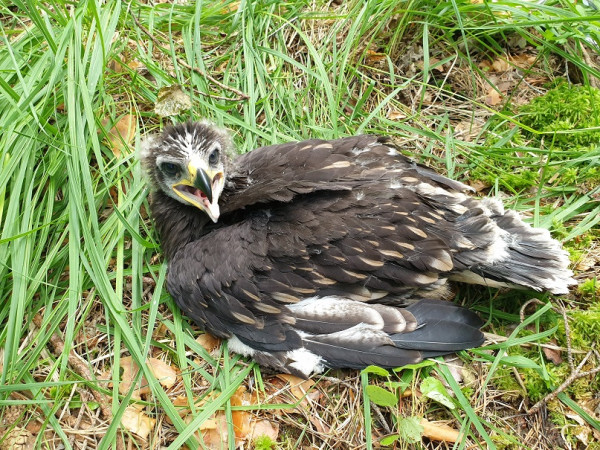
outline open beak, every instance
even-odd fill
[[[203,211],[216,223],[219,217],[220,213],[218,202],[218,197],[224,185],[224,175],[222,171],[213,171],[207,167],[196,167],[191,161],[188,165],[188,176],[172,186],[174,192],[185,201],[197,207]]]

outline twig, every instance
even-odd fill
[[[371,406],[375,412],[378,417],[379,420],[386,432],[386,434],[390,434],[393,432],[392,431],[379,408],[375,403],[371,402]]]
[[[593,375],[600,372],[600,367],[597,367],[591,370],[584,372],[580,372],[582,368],[585,364],[592,353],[591,350],[582,361],[566,380],[555,390],[547,395],[530,408],[526,413],[531,414],[537,412],[541,407],[543,405],[556,398],[559,394],[565,390],[576,380],[584,377]]]
[[[565,326],[565,330],[567,349],[568,361],[572,372],[569,376],[560,386],[540,400],[526,411],[529,414],[536,413],[541,407],[557,397],[561,393],[567,389],[573,382],[581,378],[594,375],[600,372],[600,366],[588,371],[581,372],[583,367],[593,353],[598,358],[598,352],[594,350],[589,351],[578,366],[574,368],[572,345],[571,347],[570,328],[568,319],[564,305],[561,305],[561,310],[559,311],[554,307],[551,309],[562,314]],[[521,321],[524,321],[524,312],[527,306],[532,303],[545,304],[537,299],[531,299],[522,306],[520,313]]]
[[[528,306],[533,303],[543,305],[545,305],[545,303],[536,298],[533,298],[523,304],[520,310],[520,321],[524,323],[525,317],[525,311]]]
[[[588,53],[584,45],[580,46],[580,47],[584,60],[589,67],[593,67],[594,63]],[[589,74],[588,78],[590,86],[597,88],[599,87],[598,84],[598,79],[594,76]]]
[[[568,319],[564,305],[561,302],[561,312],[563,317],[565,329],[565,333],[567,348],[567,353],[568,363],[572,372],[576,371],[575,370],[574,361],[572,351],[571,339],[570,334],[570,327]]]
[[[527,392],[527,389],[516,367],[512,367],[513,374],[515,377],[518,383],[523,390],[524,394],[528,393]]]
[[[246,100],[250,98],[248,95],[237,89],[227,85],[221,82],[199,68],[191,66],[181,59],[176,57],[175,57],[179,65],[195,72],[201,76],[211,81],[211,82],[224,89],[234,93],[239,97],[235,98],[231,98],[213,95],[208,93],[200,92],[202,95],[221,100],[238,101]],[[152,35],[149,30],[142,25],[133,12],[131,15],[138,28],[151,39],[154,44],[160,49],[166,53],[168,53],[167,49],[163,47],[159,40]]]

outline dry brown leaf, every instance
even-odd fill
[[[134,380],[137,375],[139,368],[131,356],[129,356],[120,358],[120,366],[122,370],[121,378],[119,384],[118,389],[120,394],[125,395],[129,392],[132,386]],[[138,391],[140,390],[135,390],[133,396],[135,398],[139,398]],[[144,383],[145,386],[147,383]]]
[[[109,61],[108,65],[107,66],[108,68],[116,73],[120,73],[124,70],[122,70],[122,66],[119,61],[112,59],[114,60]]]
[[[155,358],[149,358],[146,362],[147,366],[157,379],[162,386],[169,388],[173,386],[177,379],[177,373],[172,367],[160,360]],[[131,388],[134,380],[139,372],[139,368],[131,356],[120,358],[120,366],[122,370],[121,378],[118,389],[122,395],[126,395]],[[149,394],[151,390],[146,379],[142,376],[139,384],[139,388],[133,391],[132,397],[138,399],[143,395]]]
[[[551,348],[543,347],[542,348],[543,352],[547,359],[557,365],[561,364],[563,362],[562,353],[560,350]],[[556,339],[552,339],[549,343],[555,345],[557,345]]]
[[[196,340],[206,351],[210,353],[220,346],[221,340],[209,333],[204,334],[199,336]]]
[[[474,189],[477,193],[481,193],[482,191],[486,190],[492,186],[488,183],[481,180],[468,180],[468,185]]]
[[[456,382],[456,383],[461,384],[463,383],[463,375],[464,363],[461,359],[454,355],[444,355],[444,360],[450,373]]]
[[[137,119],[135,115],[127,114],[120,118],[116,124],[108,131],[108,137],[113,153],[117,158],[120,157],[123,151],[129,149],[131,143],[135,136],[137,127]]]
[[[235,1],[237,2],[233,2],[227,5],[223,8],[221,10],[221,14],[226,14],[230,13],[235,12],[238,10],[241,3],[240,1]]]
[[[406,119],[407,116],[403,112],[396,110],[393,109],[388,112],[387,117],[388,119],[396,121],[399,120]]]
[[[168,389],[172,387],[176,383],[177,379],[177,373],[174,368],[163,361],[156,358],[148,358],[147,363],[148,367],[153,374],[162,386]]]
[[[213,418],[209,419],[202,424],[199,429],[201,430],[203,441],[207,449],[222,449],[228,447],[228,428],[225,413],[219,410]],[[187,416],[184,420],[187,424],[193,419],[191,416]]]
[[[188,401],[188,397],[183,395],[179,395],[172,401],[173,405],[177,410],[178,413],[181,418],[188,416],[191,412]],[[206,401],[206,398],[201,400],[196,400],[195,404],[198,411]],[[173,424],[172,420],[168,416],[164,418],[169,424]]]
[[[413,395],[413,391],[409,388],[408,388],[404,390],[400,395],[401,398],[405,398],[410,397]]]
[[[272,441],[276,441],[278,437],[279,431],[279,424],[270,422],[270,421],[265,419],[263,420],[253,421],[250,431],[247,436],[247,440],[251,442],[260,437],[265,436],[269,437]]]
[[[330,431],[330,427],[325,423],[323,421],[320,417],[313,415],[312,414],[309,418],[310,421],[318,432],[324,434],[328,434]]]
[[[299,377],[293,375],[285,374],[280,374],[276,376],[286,381],[290,384],[290,390],[294,396],[298,399],[302,398],[306,395],[309,390],[315,383],[312,379],[303,379]]]
[[[459,431],[453,428],[446,425],[430,422],[424,418],[420,420],[420,425],[424,428],[423,435],[431,440],[447,442],[455,442],[459,439],[460,435]]]
[[[478,63],[478,67],[484,71],[490,71],[491,69],[491,62],[490,62],[487,60],[483,60]]]
[[[265,435],[276,441],[279,431],[279,426],[267,420],[257,420],[253,414],[249,411],[243,410],[234,410],[232,413],[232,419],[235,432],[236,443],[238,446],[244,441],[252,442],[255,438]],[[240,386],[230,400],[232,406],[247,406],[253,404],[253,399],[251,394],[249,394],[244,386]]]
[[[245,440],[251,431],[252,414],[248,411],[244,410],[234,410],[232,413],[232,419],[235,432],[235,436],[236,440]],[[252,404],[252,398],[244,386],[239,386],[235,393],[234,393],[230,399],[231,406],[247,406]]]
[[[578,440],[584,445],[584,448],[588,448],[589,442],[590,431],[589,427],[581,426],[576,428],[576,433],[575,435]]]
[[[485,103],[490,106],[494,106],[500,103],[502,99],[502,97],[500,93],[496,90],[494,88],[490,88],[487,94],[485,99]]]
[[[143,439],[146,439],[154,427],[156,422],[156,420],[147,416],[143,411],[143,405],[130,405],[125,410],[121,420],[122,426],[131,432]]]
[[[430,59],[429,57],[429,68],[436,71],[442,74],[445,70],[444,65],[440,65],[432,69],[432,67],[440,62],[440,60],[436,58],[431,57]],[[424,70],[425,66],[425,64],[424,60],[416,62],[416,66],[421,70]]]
[[[368,49],[366,53],[366,63],[368,64],[372,64],[380,62],[385,60],[387,56],[386,55],[385,53],[380,53],[373,50]]]
[[[0,443],[0,450],[25,450],[29,449],[34,448],[35,436],[27,430],[23,428],[17,426],[12,429],[6,434],[2,433],[0,436],[2,437],[2,441]]]
[[[498,72],[505,72],[511,69],[511,66],[509,62],[505,59],[499,58],[492,62],[491,66],[493,71]]]
[[[141,69],[145,68],[145,67],[141,62],[136,59],[133,59],[127,63],[127,65],[131,70],[138,71]]]
[[[516,66],[520,68],[528,69],[534,64],[537,56],[525,53],[521,54],[513,55],[510,59],[512,63]]]
[[[167,117],[179,114],[181,112],[190,109],[192,106],[192,102],[189,96],[185,93],[183,91],[181,86],[177,84],[169,86],[159,89],[157,102],[155,105],[155,113],[162,117]]]

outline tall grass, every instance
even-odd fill
[[[39,420],[42,425],[34,446],[45,447],[43,430],[50,429],[65,448],[73,448],[73,438],[63,431],[62,415],[83,387],[109,395],[113,420],[93,439],[98,448],[112,448],[124,432],[119,423],[134,389],[124,396],[118,392],[121,355],[131,355],[142,369],[138,376],[147,379],[158,411],[167,415],[179,437],[166,442],[154,435],[152,444],[197,447],[196,427],[218,409],[232,410],[228,400],[252,368],[236,364],[238,357],[216,359],[203,349],[165,291],[165,264],[154,256],[160,251],[145,211],[147,189],[134,152],[115,157],[106,138],[109,128],[127,113],[138,119],[132,145],[137,146],[144,133],[155,131],[172,119],[161,119],[153,113],[159,89],[179,83],[192,100],[194,107],[173,120],[207,117],[232,130],[241,153],[261,145],[311,137],[333,138],[366,131],[394,135],[408,153],[435,164],[457,179],[476,166],[494,165],[498,159],[508,168],[521,151],[500,140],[490,148],[480,145],[494,123],[489,119],[495,110],[483,102],[480,80],[492,80],[471,59],[484,52],[491,60],[505,54],[505,42],[514,35],[536,48],[539,64],[529,70],[550,74],[553,57],[562,60],[586,84],[599,77],[598,67],[588,61],[597,52],[600,16],[580,5],[565,1],[535,3],[518,1],[497,3],[376,0],[348,2],[339,7],[296,1],[158,3],[85,1],[77,2],[29,0],[0,5],[0,234],[0,407],[4,416],[11,406],[27,406],[19,420],[5,430]],[[534,193],[511,190],[499,178],[495,188],[507,193],[510,203],[534,214],[536,222],[546,227],[566,225],[568,240],[593,230],[599,224],[597,198],[566,185],[553,212],[543,210],[543,197],[558,195],[541,182]],[[180,370],[194,420],[187,425],[145,362],[154,347],[162,349]],[[558,172],[598,157],[598,151],[557,158],[551,151],[525,148],[530,156],[517,162],[535,169],[556,163]],[[194,374],[202,375],[217,394],[200,409],[194,402]],[[458,122],[474,122],[482,117],[485,123],[480,136],[467,141],[453,135]],[[463,71],[461,91],[435,71],[442,65]],[[92,380],[82,379],[67,358],[74,351],[89,366]],[[219,87],[185,65],[207,72],[249,98],[240,100],[235,92]],[[471,408],[466,414],[476,425],[475,436],[490,433]],[[52,335],[58,335],[66,347],[59,353],[53,352]],[[506,110],[499,108],[501,120],[519,124]],[[172,339],[159,340],[157,330],[164,325]],[[90,333],[100,337],[101,346],[82,339]],[[153,279],[149,296],[145,277]],[[421,64],[416,70],[405,70],[415,62]],[[42,326],[33,323],[37,314]],[[99,379],[108,370],[108,379]]]

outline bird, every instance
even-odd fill
[[[205,331],[228,341],[229,350],[249,357],[268,370],[306,378],[329,368],[361,369],[370,365],[392,368],[482,345],[482,319],[473,311],[449,301],[454,283],[478,284],[496,288],[514,288],[565,294],[575,282],[567,253],[546,229],[532,228],[514,210],[506,210],[498,199],[491,197],[477,198],[470,186],[448,178],[402,154],[389,136],[364,134],[331,140],[316,139],[265,146],[237,156],[230,132],[207,120],[168,125],[161,133],[147,135],[141,145],[140,159],[150,187],[150,211],[168,267],[167,289],[183,313]]]

